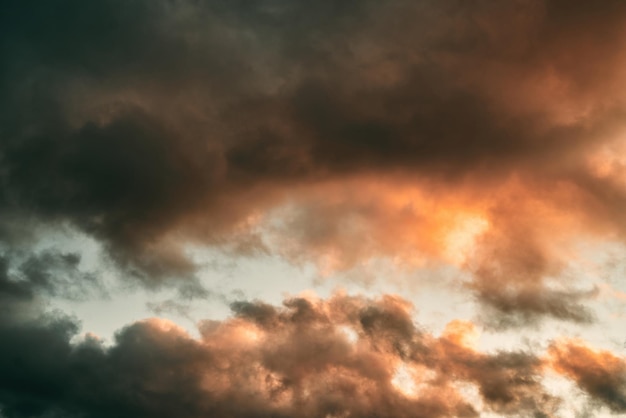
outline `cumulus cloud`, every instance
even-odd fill
[[[77,333],[76,323],[63,318],[26,322],[17,327],[3,319],[0,325],[0,404],[3,416],[9,418],[55,416],[144,416],[159,417],[216,415],[234,417],[267,416],[371,416],[476,417],[483,411],[493,411],[509,416],[550,416],[558,409],[560,400],[547,393],[540,381],[542,371],[540,359],[531,353],[520,351],[483,353],[472,347],[473,324],[455,320],[440,337],[423,331],[412,321],[412,305],[397,296],[387,295],[373,300],[339,294],[327,300],[299,297],[286,300],[281,308],[259,302],[241,302],[233,304],[233,317],[222,321],[204,321],[199,324],[201,339],[195,339],[169,321],[152,319],[132,324],[118,331],[113,345],[105,346],[96,337],[88,335],[73,344],[68,341]],[[399,370],[404,370],[409,378],[399,379]],[[461,387],[473,387],[475,392],[462,392]]]

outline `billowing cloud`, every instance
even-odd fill
[[[624,358],[560,336],[544,335],[548,349],[482,350],[474,343],[479,327],[495,333],[512,326],[540,325],[546,317],[579,326],[599,320],[589,301],[600,302],[599,289],[623,289],[577,268],[595,262],[604,245],[626,245],[626,131],[625,121],[626,3],[619,0],[434,1],[274,0],[136,0],[79,1],[6,0],[0,18],[0,417],[294,417],[474,417],[484,415],[558,417],[568,400],[555,395],[545,380],[555,373],[587,394],[593,403],[618,414],[626,411]],[[199,277],[202,261],[193,251],[209,248],[231,261],[242,256],[272,255],[295,265],[316,266],[319,276],[377,274],[376,263],[391,265],[411,280],[432,280],[420,274],[444,266],[454,275],[453,290],[476,302],[472,321],[454,319],[441,334],[415,323],[411,303],[385,290],[386,281],[400,282],[398,277],[382,277],[382,296],[369,298],[339,293],[325,300],[305,296],[286,299],[281,307],[250,300],[233,303],[230,318],[200,321],[196,337],[162,318],[136,322],[120,329],[111,345],[90,334],[79,334],[79,320],[45,310],[59,300],[84,300],[104,293],[109,275],[153,290],[179,285],[179,296],[207,296]],[[56,244],[50,231],[82,235],[102,251],[102,260]],[[183,300],[147,303],[155,311],[191,312]]]
[[[440,337],[423,331],[413,322],[411,305],[397,296],[389,295],[373,300],[339,294],[327,300],[300,297],[286,300],[281,308],[257,302],[241,302],[233,305],[233,317],[222,321],[203,321],[199,327],[201,336],[198,340],[168,321],[153,319],[132,324],[119,331],[112,346],[104,346],[96,337],[88,335],[71,344],[78,328],[71,320],[61,318],[26,322],[17,326],[3,319],[0,325],[0,403],[2,414],[8,418],[55,416],[82,416],[159,417],[216,415],[234,417],[267,416],[371,416],[476,417],[483,411],[494,411],[509,416],[552,416],[561,403],[541,385],[542,362],[533,354],[521,351],[481,353],[472,346],[473,324],[460,321],[451,322]]]
[[[8,1],[0,18],[0,291],[15,297],[78,297],[98,280],[80,272],[78,255],[30,251],[42,226],[70,227],[96,240],[125,278],[135,278],[151,289],[185,276],[193,285],[197,266],[188,256],[189,246],[209,246],[237,255],[274,254],[295,263],[314,263],[322,273],[347,271],[382,258],[404,268],[450,263],[471,278],[458,282],[481,306],[487,326],[500,327],[538,323],[544,316],[587,325],[596,318],[585,302],[597,294],[594,286],[579,286],[568,273],[581,241],[625,243],[626,222],[624,65],[626,5],[620,1],[525,0],[516,2],[481,1],[470,5],[455,0],[431,1],[262,0],[254,3],[222,0],[57,1]],[[296,299],[283,310],[258,304],[234,306],[239,318],[203,327],[201,342],[152,322],[136,324],[121,332],[113,349],[91,340],[72,347],[73,323],[64,321],[22,329],[6,328],[8,359],[23,356],[41,387],[19,380],[16,370],[6,375],[2,397],[6,416],[88,413],[106,416],[114,404],[126,415],[172,416],[174,405],[190,416],[212,413],[222,415],[369,415],[472,416],[480,409],[456,390],[457,380],[476,386],[484,408],[505,413],[528,410],[548,417],[554,405],[538,384],[538,359],[526,353],[483,354],[461,345],[453,335],[437,337],[416,331],[400,302],[343,298],[318,305]],[[401,365],[409,376],[428,376],[418,397],[407,396],[393,386],[395,368]],[[622,408],[573,366],[562,362],[561,371],[615,410]],[[38,352],[18,349],[40,339],[49,340],[61,364],[35,363]],[[341,324],[359,335],[357,344],[347,343],[337,329]],[[105,392],[84,392],[106,385]],[[51,381],[68,382],[49,389]],[[33,257],[6,250],[14,247]],[[159,361],[172,366],[156,370]]]

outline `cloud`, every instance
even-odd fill
[[[373,300],[339,294],[329,299],[299,298],[287,299],[281,308],[257,302],[240,302],[233,305],[234,316],[222,321],[200,322],[201,339],[195,339],[167,320],[151,319],[132,324],[118,331],[114,344],[107,347],[96,337],[88,335],[70,344],[78,329],[71,320],[60,318],[27,322],[19,326],[3,321],[0,326],[0,404],[6,418],[50,416],[150,416],[157,417],[218,415],[236,417],[263,416],[382,416],[397,417],[478,416],[484,410],[515,416],[551,416],[560,403],[541,386],[541,361],[531,353],[519,352],[480,353],[469,344],[467,336],[473,332],[471,323],[453,322],[439,338],[420,329],[412,320],[412,305],[396,296],[388,295]],[[410,392],[395,380],[400,366],[410,373],[410,381],[420,389]],[[477,387],[477,395],[469,397],[458,389],[461,384]],[[349,339],[343,329],[350,329],[358,337]]]
[[[587,257],[576,245],[625,241],[626,173],[624,126],[625,3],[549,0],[506,2],[411,1],[265,0],[254,2],[211,0],[10,1],[0,16],[0,262],[0,414],[8,418],[35,417],[306,416],[472,417],[487,412],[516,416],[554,417],[563,402],[542,385],[547,365],[614,412],[624,412],[624,359],[570,340],[553,342],[546,355],[525,351],[482,352],[472,343],[477,329],[471,322],[453,321],[437,336],[413,322],[411,304],[391,294],[375,299],[338,294],[326,300],[296,296],[279,306],[247,301],[232,303],[232,318],[199,323],[200,339],[159,318],[138,322],[121,329],[111,346],[91,335],[80,335],[77,320],[42,310],[50,299],[82,300],[101,290],[99,272],[87,272],[80,253],[38,249],[49,228],[75,230],[98,242],[123,280],[136,280],[148,289],[176,285],[181,298],[208,295],[196,276],[199,265],[187,255],[196,246],[221,250],[229,256],[277,255],[294,264],[314,264],[322,275],[368,269],[382,258],[401,270],[452,264],[461,277],[456,288],[478,302],[482,324],[492,330],[537,324],[546,317],[585,325],[597,319],[587,303],[598,291],[574,280],[575,263]],[[154,311],[185,311],[185,305],[174,300],[148,304]]]
[[[469,286],[478,301],[521,324],[545,316],[588,323],[593,316],[582,304],[589,294],[560,282],[564,290],[555,291],[548,283],[566,267],[558,247],[570,237],[623,239],[626,224],[622,209],[626,200],[618,151],[622,143],[624,104],[619,92],[623,83],[624,6],[617,1],[589,7],[585,2],[527,1],[511,4],[484,2],[469,7],[455,2],[292,2],[269,0],[250,5],[222,1],[136,2],[131,5],[112,0],[93,5],[67,0],[57,4],[11,2],[2,21],[1,101],[0,210],[3,219],[26,219],[45,224],[69,224],[100,241],[118,267],[150,288],[172,283],[172,277],[193,277],[197,267],[186,255],[186,245],[214,246],[238,254],[278,253],[293,261],[312,261],[343,271],[381,256],[409,265],[419,259],[460,265],[476,277]],[[414,187],[402,208],[394,194]],[[274,229],[271,215],[283,210],[288,216]],[[3,239],[10,241],[21,235],[3,225]],[[466,246],[453,248],[445,240],[460,241],[465,227]],[[355,185],[360,188],[341,196],[332,195]],[[538,206],[546,217],[532,215]],[[268,244],[267,229],[275,233]]]
[[[589,395],[594,402],[607,405],[613,413],[623,413],[626,409],[626,363],[623,358],[608,351],[594,349],[586,345],[583,341],[575,340],[563,340],[552,343],[549,349],[551,367],[557,372],[575,381],[578,386]]]
[[[44,296],[73,300],[82,300],[95,295],[104,295],[104,290],[96,272],[86,272],[81,267],[81,258],[79,254],[73,253],[64,253],[50,250],[32,254],[22,254],[9,251],[0,253],[0,299],[5,304],[10,304],[15,301],[32,302]]]

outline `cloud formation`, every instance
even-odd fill
[[[189,246],[210,246],[241,255],[272,253],[295,263],[314,263],[323,271],[348,271],[382,257],[409,269],[430,264],[451,264],[472,278],[459,284],[480,304],[493,328],[534,324],[546,317],[586,324],[595,319],[586,303],[597,290],[578,287],[567,274],[579,241],[626,241],[626,172],[623,100],[626,5],[620,1],[525,0],[516,2],[482,1],[469,5],[459,1],[309,1],[263,0],[254,3],[218,0],[59,2],[9,1],[0,17],[0,232],[1,248],[29,248],[42,225],[74,228],[98,241],[123,275],[154,289],[193,277],[197,267],[185,252]],[[478,410],[455,390],[455,379],[475,385],[486,408],[504,413],[525,410],[549,416],[552,404],[537,384],[537,358],[523,353],[479,354],[442,337],[422,337],[391,303],[344,299],[348,307],[372,314],[325,314],[301,301],[284,311],[262,305],[236,305],[239,319],[219,325],[200,342],[154,323],[136,324],[120,333],[116,347],[107,350],[94,340],[71,347],[72,321],[14,329],[16,341],[50,340],[66,364],[39,372],[43,381],[68,372],[67,387],[33,389],[25,382],[3,392],[6,416],[80,411],[119,402],[126,414],[169,415],[168,399],[187,399],[190,416],[206,413],[290,415],[301,407],[311,415],[366,414],[370,409],[394,416],[419,409],[425,416],[472,415]],[[75,296],[97,279],[78,272],[79,256],[56,253],[23,256],[8,252],[0,257],[0,291],[13,295]],[[240,337],[239,325],[292,342],[297,332],[289,327],[288,315],[329,331],[328,337],[309,330],[297,338],[325,341],[313,360],[320,371],[307,370],[305,354],[275,345],[234,348],[226,342]],[[408,399],[393,387],[391,365],[402,361],[435,374],[439,391]],[[154,350],[179,373],[180,389],[190,384],[188,394],[168,392],[163,376],[125,350]],[[559,363],[564,373],[617,411],[622,407],[569,363]],[[221,349],[261,368],[220,372]],[[339,338],[336,321],[363,333],[356,349]],[[103,400],[79,387],[84,378],[91,386],[107,385]],[[289,359],[294,363],[283,370],[271,362],[272,356]],[[127,376],[119,364],[137,361],[140,368]],[[365,372],[363,360],[391,362]],[[168,350],[172,345],[189,355],[190,363]],[[213,384],[195,375],[205,366]],[[204,394],[210,384],[210,396],[200,403],[192,394]],[[318,382],[326,382],[335,394],[323,394]],[[238,401],[253,398],[253,407]],[[22,356],[16,344],[9,352]]]
[[[109,346],[93,335],[80,335],[78,320],[44,310],[51,300],[82,300],[104,291],[102,275],[79,252],[42,244],[52,229],[82,233],[104,249],[106,272],[153,290],[178,285],[181,296],[207,296],[197,277],[200,262],[189,255],[197,247],[222,251],[225,257],[272,255],[297,265],[314,265],[322,276],[372,270],[382,260],[405,272],[446,265],[459,276],[453,287],[477,303],[479,325],[489,330],[540,324],[546,318],[587,326],[598,318],[588,302],[597,297],[602,284],[577,279],[576,266],[596,257],[594,245],[626,244],[626,150],[625,127],[626,3],[619,0],[426,1],[282,0],[124,0],[82,1],[5,0],[0,17],[0,416],[5,417],[284,417],[474,417],[489,412],[508,416],[557,417],[564,402],[543,384],[554,373],[578,386],[592,402],[618,414],[626,412],[625,360],[615,353],[593,349],[581,341],[552,337],[546,352],[523,350],[481,351],[472,343],[477,327],[470,321],[453,320],[439,336],[414,322],[411,303],[390,294],[371,299],[338,294],[326,300],[297,296],[276,307],[260,301],[232,303],[229,319],[199,323],[197,339],[168,321],[153,319],[126,325]],[[155,310],[185,310],[184,302],[148,303]],[[430,280],[410,273],[411,280]]]
[[[558,372],[575,381],[579,387],[583,390],[596,402],[608,406],[613,413],[620,413],[626,412],[626,360],[608,351],[602,350],[595,350],[585,345],[583,341],[569,340],[555,342],[549,349],[553,368]]]
[[[339,294],[327,300],[299,297],[286,300],[281,308],[257,302],[233,303],[233,317],[222,321],[203,321],[199,327],[201,338],[197,340],[167,320],[152,319],[132,324],[118,331],[113,345],[106,347],[94,336],[82,336],[79,342],[69,343],[77,334],[77,325],[67,318],[28,321],[18,326],[3,319],[0,325],[0,403],[2,414],[8,418],[55,416],[81,416],[158,417],[218,415],[232,417],[269,416],[371,416],[476,417],[483,411],[494,411],[509,416],[551,416],[559,407],[559,400],[548,393],[541,383],[542,363],[536,355],[521,351],[482,353],[471,346],[473,324],[460,321],[451,322],[440,337],[421,330],[413,321],[410,303],[390,294],[373,300]]]

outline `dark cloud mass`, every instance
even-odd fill
[[[463,276],[457,284],[476,301],[483,325],[495,329],[539,324],[544,317],[586,325],[597,319],[587,302],[599,296],[599,287],[580,287],[572,278],[573,263],[585,258],[580,242],[626,244],[626,144],[624,140],[626,40],[626,2],[615,0],[418,1],[290,0],[101,0],[5,0],[0,7],[0,362],[0,417],[158,417],[215,415],[224,417],[479,416],[482,409],[505,415],[550,417],[560,404],[541,384],[546,363],[614,413],[625,412],[623,359],[574,344],[553,343],[546,358],[525,351],[481,352],[465,343],[471,325],[456,321],[439,337],[415,327],[405,301],[392,297],[370,300],[340,295],[326,301],[291,299],[282,307],[246,302],[232,304],[233,319],[202,323],[198,340],[160,319],[136,323],[121,330],[110,348],[94,337],[79,337],[76,320],[42,312],[49,299],[81,300],[103,289],[101,278],[84,265],[80,254],[41,244],[43,235],[54,228],[83,234],[103,248],[106,267],[119,277],[151,289],[174,285],[204,297],[190,247],[217,249],[230,257],[269,254],[295,264],[313,263],[322,274],[355,271],[381,258],[408,269],[452,264]],[[414,390],[395,384],[397,369],[410,376]],[[174,300],[169,308],[185,310]]]
[[[591,7],[584,2],[535,1],[462,3],[454,1],[432,2],[288,2],[279,0],[250,3],[211,1],[103,1],[95,4],[66,0],[60,2],[12,1],[3,4],[0,82],[3,90],[0,160],[0,209],[4,219],[17,216],[45,223],[68,223],[101,241],[117,264],[152,287],[172,277],[193,275],[194,264],[185,257],[181,239],[251,253],[269,250],[247,220],[282,204],[295,188],[362,176],[390,176],[389,188],[400,178],[422,184],[425,180],[452,195],[460,190],[496,196],[487,205],[499,207],[503,198],[498,188],[514,177],[526,184],[525,198],[539,194],[544,203],[560,207],[565,204],[594,230],[613,230],[623,237],[624,188],[615,185],[615,172],[600,176],[590,170],[588,158],[601,145],[610,145],[622,127],[623,101],[620,96],[624,7],[619,1]],[[554,307],[549,295],[529,312],[579,320],[589,316],[572,312],[574,302]],[[501,311],[524,306],[490,291],[479,274],[476,290],[479,299]],[[345,269],[359,259],[393,252],[387,243],[360,254],[347,245],[336,248]],[[521,292],[534,299],[541,280],[519,278]],[[359,209],[348,205],[327,220],[326,231]],[[505,234],[512,243],[517,238],[494,217],[492,236]],[[564,185],[573,191],[565,198],[541,193]],[[289,230],[304,243],[323,238],[304,231]],[[538,242],[526,250],[544,258],[544,244]],[[318,222],[315,210],[305,222]],[[372,232],[364,229],[358,239]]]

